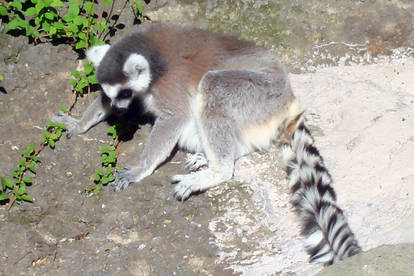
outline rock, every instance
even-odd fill
[[[359,254],[323,270],[314,276],[355,276],[359,275],[370,276],[390,276],[394,275],[403,276],[412,276],[414,271],[414,244],[399,244],[395,245],[384,245]]]

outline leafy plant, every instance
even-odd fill
[[[120,15],[112,16],[115,1],[109,0],[103,0],[104,7],[110,7],[107,16],[96,14],[97,2],[81,0],[0,0],[0,16],[2,21],[7,23],[6,29],[27,36],[35,43],[44,42],[44,40],[70,44],[82,55],[89,47],[102,44],[109,34],[113,34],[117,28],[117,21]],[[22,158],[12,172],[13,179],[0,177],[1,188],[0,193],[0,202],[10,201],[9,210],[15,202],[19,204],[23,201],[33,201],[32,197],[26,192],[26,186],[31,184],[32,180],[27,176],[26,171],[36,174],[35,165],[40,162],[38,155],[47,145],[53,149],[66,128],[63,124],[55,123],[50,121],[45,123],[48,128],[40,139],[41,143],[38,149],[34,151],[34,144],[30,142],[27,150],[21,152]],[[96,184],[91,190],[94,194],[98,194],[102,187],[115,179],[114,173],[120,169],[116,166],[117,156],[117,148],[121,144],[118,139],[119,124],[108,128],[108,133],[111,138],[111,146],[101,146],[101,155],[102,169],[97,169],[93,177]],[[61,111],[69,113],[79,95],[83,95],[86,90],[89,94],[91,85],[97,84],[97,80],[94,74],[94,68],[89,62],[83,61],[83,70],[75,70],[71,72],[72,77],[70,81],[73,88],[74,97],[68,108],[61,106],[57,106]],[[143,9],[142,0],[126,0],[122,9],[121,14],[128,3],[136,18],[140,22],[146,19],[143,15]],[[0,73],[0,81],[4,79]]]
[[[94,69],[93,65],[89,62],[85,60],[83,62],[83,70],[79,71],[74,69],[71,73],[72,77],[73,77],[70,81],[73,88],[76,92],[82,95],[84,91],[84,89],[90,86],[90,85],[97,84],[98,82],[96,77],[94,74]]]
[[[62,132],[66,129],[64,125],[60,123],[55,123],[50,121],[45,124],[49,127],[49,130],[45,130],[43,137],[40,138],[41,143],[36,151],[34,145],[31,141],[26,149],[21,152],[22,159],[18,160],[18,165],[14,167],[12,175],[13,175],[13,179],[2,177],[0,177],[1,186],[0,195],[0,201],[10,200],[11,203],[9,209],[15,203],[19,204],[23,201],[33,202],[33,198],[27,193],[26,186],[31,184],[32,182],[31,178],[26,175],[26,172],[30,171],[31,173],[36,174],[35,164],[41,162],[38,156],[45,146],[49,145],[52,150],[55,146],[55,142],[60,139]]]
[[[113,25],[108,25],[108,21],[102,16],[95,15],[95,10],[97,6],[93,1],[67,0],[20,0],[8,1],[1,0],[0,13],[1,16],[8,16],[9,20],[7,27],[7,31],[15,30],[24,32],[26,36],[36,40],[46,38],[54,40],[63,38],[72,40],[76,49],[87,49],[89,45],[95,45],[104,43],[99,37],[102,36],[102,32],[109,32],[114,30],[117,19],[111,19],[114,1],[108,0],[103,1],[104,6],[108,6],[112,3],[110,14],[107,17],[109,21],[113,21]],[[131,1],[126,0],[125,4],[129,3],[131,7],[137,9],[134,12],[137,18],[143,19],[142,13],[143,9],[141,0]]]
[[[117,147],[120,145],[118,133],[119,133],[119,125],[115,124],[107,129],[107,133],[111,138],[111,142],[110,146],[100,146],[101,154],[101,161],[102,169],[97,168],[92,176],[95,184],[92,188],[86,188],[85,191],[87,192],[91,192],[95,195],[97,195],[103,186],[115,180],[115,172],[119,171],[119,167],[116,166],[117,162]]]

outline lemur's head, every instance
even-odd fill
[[[133,34],[124,37],[113,45],[104,45],[92,47],[86,54],[88,59],[93,63],[96,68],[96,76],[106,96],[110,99],[112,108],[118,113],[122,113],[126,111],[135,96],[147,92],[152,83],[158,79],[162,74],[164,70],[164,66],[161,58],[155,46],[143,37],[137,34]]]

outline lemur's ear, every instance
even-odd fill
[[[86,52],[87,59],[96,67],[98,67],[103,58],[109,49],[110,47],[110,45],[105,44],[107,45],[101,45],[92,47],[91,49]]]
[[[138,78],[141,74],[148,74],[149,72],[149,64],[147,60],[144,56],[137,54],[134,53],[129,56],[125,62],[123,68],[124,73],[129,76],[129,78],[133,80]]]

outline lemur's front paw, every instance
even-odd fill
[[[55,116],[50,120],[57,123],[62,123],[66,126],[67,132],[67,133],[66,137],[69,138],[73,135],[76,135],[81,133],[79,130],[79,120],[72,117],[63,112],[59,111],[58,115]]]
[[[172,177],[171,181],[172,183],[176,183],[176,185],[173,192],[174,196],[177,200],[183,201],[189,198],[192,193],[200,191],[200,189],[196,183],[197,183],[196,176],[195,178],[195,173],[190,173],[192,174],[182,175],[176,175]]]
[[[116,177],[114,182],[112,182],[111,186],[112,186],[115,192],[117,192],[126,189],[129,185],[130,183],[135,182],[136,177],[135,176],[132,171],[132,167],[130,166],[126,166],[125,168],[119,171]]]

